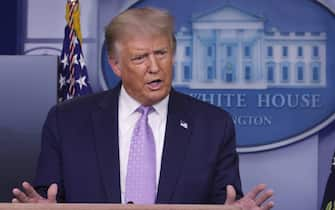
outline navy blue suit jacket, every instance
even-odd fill
[[[43,129],[41,151],[36,176],[34,183],[35,187],[41,194],[45,195],[47,187],[52,183],[59,183],[58,201],[69,202],[102,203],[121,203],[120,182],[120,176],[118,136],[118,101],[120,90],[120,85],[112,90],[72,100],[53,107],[49,113]],[[234,126],[229,114],[221,109],[175,91],[171,89],[168,107],[168,113],[166,131],[156,203],[184,203],[193,204],[224,203],[226,196],[226,185],[231,184],[235,186],[238,196],[242,195],[238,164],[238,157],[235,147],[235,137]],[[180,125],[187,122],[187,128]]]

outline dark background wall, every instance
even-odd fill
[[[1,28],[0,39],[0,55],[13,55],[22,53],[24,36],[23,29],[23,20],[22,15],[26,13],[23,11],[22,6],[25,2],[25,0],[12,0],[8,1],[2,1],[0,7],[0,24]]]

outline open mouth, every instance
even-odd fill
[[[158,79],[157,80],[153,80],[147,83],[147,86],[152,90],[157,90],[161,87],[162,83],[162,80]]]

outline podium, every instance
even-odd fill
[[[169,205],[165,204],[149,205],[138,205],[130,204],[126,205],[118,204],[20,204],[4,203],[0,203],[0,210],[241,210],[240,208],[226,205]]]

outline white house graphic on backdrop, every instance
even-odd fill
[[[301,87],[299,88],[326,87],[326,32],[281,32],[275,29],[266,32],[264,29],[264,18],[249,14],[239,9],[227,5],[220,8],[205,12],[192,18],[192,30],[182,27],[176,34],[177,45],[174,70],[174,85],[192,88],[207,89],[255,89],[278,88],[283,87],[288,88]]]

